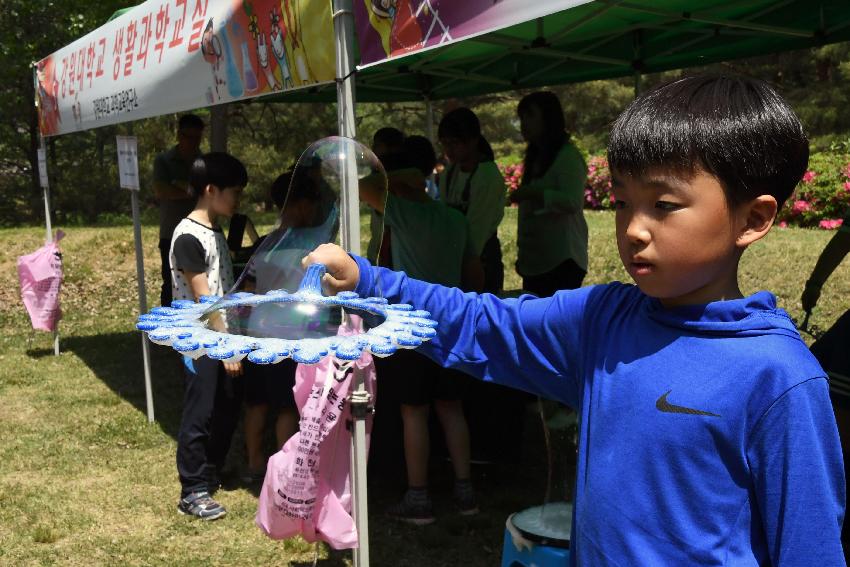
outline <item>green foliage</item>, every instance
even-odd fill
[[[0,131],[0,226],[27,222],[44,214],[36,166],[37,120],[34,104],[32,64],[103,23],[115,10],[133,4],[125,0],[104,0],[94,3],[83,0],[50,0],[34,2],[27,0],[3,0],[0,17]],[[66,187],[73,187],[72,192],[90,191],[96,194],[72,207],[77,214],[88,210],[91,205],[108,210],[118,203],[109,199],[103,200],[105,193],[105,178],[100,170],[90,171],[89,165],[95,163],[91,154],[92,140],[97,134],[87,133],[58,141],[59,148],[50,166],[51,175],[57,175],[54,192],[60,196]]]

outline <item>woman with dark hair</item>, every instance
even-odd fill
[[[548,91],[539,91],[525,96],[517,106],[523,137],[527,143],[522,183],[510,196],[510,201],[519,205],[516,271],[523,279],[523,289],[542,297],[552,296],[558,289],[572,289],[580,287],[587,270],[588,229],[583,214],[584,189],[587,176],[587,168],[583,158],[566,131],[562,108],[556,95]]]
[[[476,256],[481,258],[485,275],[484,292],[497,293],[502,291],[504,272],[500,243],[497,236],[497,230],[504,214],[503,206],[505,189],[504,180],[495,162],[492,148],[482,135],[479,120],[473,111],[467,108],[458,108],[444,115],[438,127],[438,139],[450,164],[441,175],[439,181],[439,190],[441,197],[448,205],[461,211],[466,217],[469,224],[471,246]]]

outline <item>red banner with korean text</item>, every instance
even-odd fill
[[[41,133],[49,136],[260,96],[278,91],[305,87],[334,80],[335,64],[334,37],[330,1],[286,0],[148,0],[37,63],[37,92]]]

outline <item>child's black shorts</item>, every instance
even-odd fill
[[[378,393],[380,397],[382,388],[391,389],[396,393],[400,403],[408,405],[427,405],[433,400],[442,400],[446,401],[461,400],[464,396],[471,378],[465,374],[456,370],[443,368],[423,355],[411,350],[400,350],[389,358],[377,359],[376,365],[378,384]]]
[[[283,408],[295,407],[293,392],[297,363],[290,359],[286,359],[278,363],[265,365],[250,363],[247,359],[242,361],[243,367],[243,378],[245,382],[245,397],[246,405],[251,406],[268,404],[272,412]]]

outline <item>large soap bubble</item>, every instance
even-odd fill
[[[371,150],[355,140],[341,137],[328,137],[311,144],[301,155],[296,165],[289,173],[289,187],[274,230],[266,236],[227,295],[207,309],[202,318],[209,328],[249,337],[293,340],[336,336],[347,308],[342,306],[288,301],[274,301],[226,307],[224,303],[236,293],[279,294],[283,291],[295,294],[304,276],[301,259],[322,243],[338,243],[342,200],[345,196],[343,188],[350,179],[356,188],[361,181],[386,187],[387,180],[382,164]],[[362,318],[366,330],[383,322],[374,314],[351,312]]]
[[[408,305],[390,305],[381,297],[361,298],[351,291],[325,298],[320,285],[326,268],[316,265],[303,269],[301,259],[320,244],[338,242],[343,188],[350,183],[356,188],[363,184],[386,191],[387,179],[381,163],[368,148],[350,138],[332,137],[315,142],[302,155],[289,175],[285,200],[274,230],[266,236],[250,259],[234,287],[222,297],[207,297],[199,304],[190,301],[174,302],[171,307],[154,308],[151,313],[140,316],[136,327],[147,332],[152,341],[168,345],[193,358],[205,355],[219,360],[236,361],[246,357],[253,362],[263,364],[274,363],[289,357],[301,363],[314,363],[331,353],[339,360],[357,360],[365,349],[376,356],[388,356],[400,348],[415,348],[435,335],[435,323],[426,311],[417,311]]]
[[[339,243],[341,202],[345,180],[353,180],[354,187],[363,180],[387,188],[387,176],[381,163],[371,150],[355,140],[341,137],[328,137],[313,143],[303,152],[294,168],[288,172],[289,186],[274,230],[263,239],[230,292],[250,290],[260,293],[281,289],[294,293],[305,274],[300,261],[306,254],[322,243]]]

